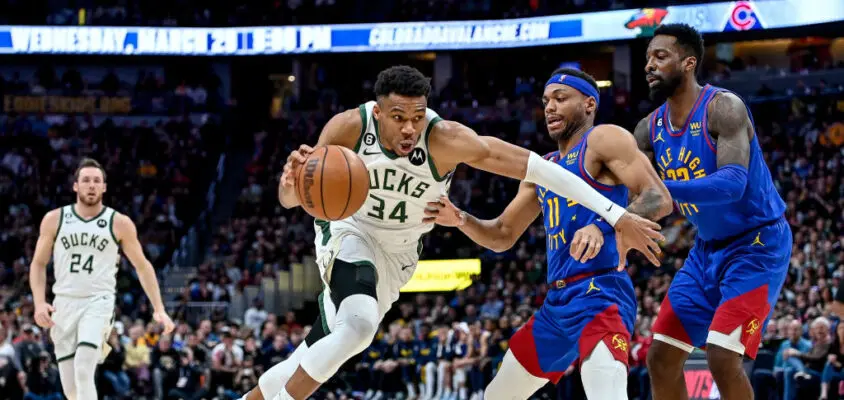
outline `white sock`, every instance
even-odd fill
[[[85,345],[77,346],[76,353],[74,357],[74,373],[76,388],[77,400],[87,399],[97,399],[97,392],[94,378],[97,364],[101,354],[101,350],[91,347]]]
[[[59,374],[64,394],[70,400],[76,400],[77,398],[75,378],[74,367],[74,358],[69,358],[71,359],[64,360],[58,363]]]

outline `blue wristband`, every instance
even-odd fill
[[[602,218],[598,218],[594,223],[604,235],[607,235],[612,234],[615,232],[614,227],[613,227],[606,221]]]

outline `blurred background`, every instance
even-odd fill
[[[844,117],[844,3],[835,0],[727,2],[641,0],[289,0],[261,1],[7,0],[0,5],[0,277],[0,399],[62,399],[49,333],[34,326],[28,272],[41,217],[49,210],[75,201],[71,176],[80,157],[94,157],[107,168],[109,180],[105,203],[135,220],[146,255],[157,269],[168,310],[179,325],[173,335],[161,336],[133,269],[125,260],[119,268],[116,325],[109,342],[114,349],[96,373],[100,397],[151,399],[236,399],[255,384],[262,371],[286,358],[305,336],[316,317],[320,284],[313,256],[313,219],[300,209],[283,210],[275,194],[284,159],[302,143],[314,144],[323,124],[336,113],[370,100],[377,72],[392,65],[409,64],[431,77],[435,91],[428,104],[444,117],[543,154],[555,147],[546,134],[540,99],[542,84],[557,66],[581,68],[600,81],[602,101],[597,121],[616,123],[630,130],[657,105],[648,100],[643,70],[648,37],[660,23],[685,22],[705,32],[706,50],[700,80],[736,91],[751,104],[760,141],[780,194],[787,202],[794,243],[788,280],[764,334],[761,354],[746,366],[759,399],[834,399],[844,394],[841,348],[844,343],[844,325],[829,309],[844,274],[844,187],[842,180]],[[418,291],[404,293],[368,350],[353,359],[314,398],[417,399],[423,386],[431,385],[430,399],[476,399],[497,369],[512,333],[532,315],[547,294],[544,229],[538,219],[511,250],[498,254],[476,246],[457,230],[438,227],[424,239],[425,249],[419,271],[445,271],[426,281],[413,280]],[[670,283],[692,244],[694,229],[676,213],[663,222],[666,238],[662,269],[634,258],[629,269],[639,300],[639,314],[630,352],[629,398],[650,398],[645,355],[652,341],[651,325]],[[519,182],[462,167],[456,171],[450,196],[458,206],[480,217],[496,217],[514,195]],[[691,399],[720,399],[704,358],[695,353],[685,369]],[[584,399],[578,372],[572,367],[559,385],[543,388],[534,398]],[[799,362],[787,354],[789,348],[822,356]]]

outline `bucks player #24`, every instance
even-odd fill
[[[371,112],[376,102],[372,101],[359,106],[363,124],[360,138],[355,150],[365,163],[370,175],[370,189],[368,197],[362,208],[352,217],[365,229],[380,241],[397,245],[416,244],[420,236],[432,229],[434,224],[422,224],[425,208],[428,202],[438,201],[439,197],[446,194],[451,181],[451,173],[440,176],[430,155],[428,144],[433,127],[442,119],[431,109],[426,109],[426,125],[415,147],[407,157],[401,157],[382,146],[379,136],[379,127]]]
[[[104,294],[111,294],[115,293],[119,245],[113,230],[115,211],[105,205],[98,215],[90,219],[85,219],[78,215],[72,205],[61,207],[58,230],[53,247],[53,259],[56,282],[53,288],[54,294],[75,297],[86,297]]]

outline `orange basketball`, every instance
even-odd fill
[[[312,216],[319,219],[332,221],[344,219],[354,214],[363,204],[367,198],[369,187],[369,176],[366,166],[361,158],[353,151],[345,147],[333,145],[316,148],[299,169],[297,176],[297,185],[296,190],[301,206]]]

